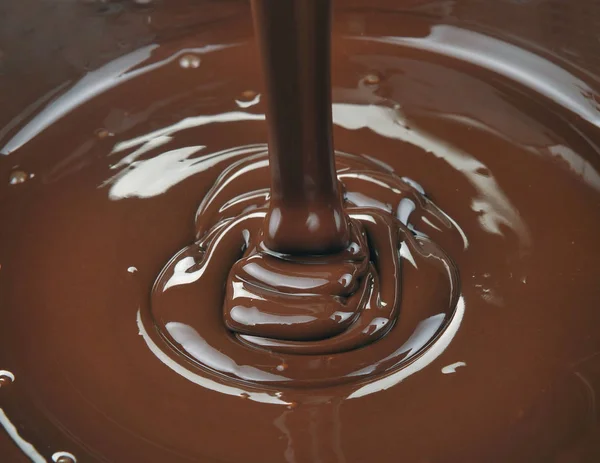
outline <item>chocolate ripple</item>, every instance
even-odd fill
[[[454,315],[460,292],[458,272],[450,257],[435,243],[416,228],[419,223],[426,223],[451,235],[460,233],[451,220],[423,192],[421,187],[409,179],[403,179],[368,158],[342,153],[336,154],[337,174],[343,193],[344,210],[349,222],[350,240],[345,250],[329,255],[290,255],[273,252],[264,243],[263,228],[269,205],[269,173],[266,153],[259,153],[239,160],[223,171],[201,203],[195,218],[196,241],[178,252],[165,267],[155,282],[150,311],[143,319],[146,325],[153,325],[162,338],[161,349],[175,351],[189,360],[189,367],[207,374],[265,386],[315,387],[357,381],[398,370],[419,356],[442,334]],[[377,350],[367,347],[377,342]]]

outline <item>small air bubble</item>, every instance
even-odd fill
[[[76,463],[76,459],[74,455],[68,452],[57,452],[52,455],[52,458],[53,462],[58,463]]]
[[[14,374],[8,371],[4,370],[0,370],[0,387],[8,385],[14,382],[15,378]]]
[[[241,93],[241,98],[234,100],[239,107],[244,109],[255,105],[259,103],[261,95],[257,92],[253,90],[247,90]]]
[[[243,92],[242,92],[241,96],[245,99],[252,99],[256,97],[258,93],[252,90],[247,90]]]
[[[9,177],[9,183],[12,185],[21,184],[28,180],[29,177],[27,173],[23,171],[19,170],[12,171]]]
[[[369,73],[371,74],[367,74],[363,79],[363,82],[368,85],[378,85],[381,81],[381,79],[379,75],[373,73]]]
[[[127,271],[130,273],[134,273],[138,271],[139,270],[135,267],[133,266],[129,266],[131,267],[128,267]]]
[[[277,370],[281,372],[286,370],[288,367],[288,365],[286,363],[282,363],[276,367]]]
[[[114,135],[106,129],[104,128],[99,128],[94,132],[95,136],[99,139],[104,139],[106,138]]]
[[[199,67],[201,62],[200,58],[198,56],[191,54],[186,54],[181,57],[179,61],[180,66],[185,69],[193,68],[194,69]]]

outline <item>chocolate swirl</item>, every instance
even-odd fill
[[[452,318],[459,296],[459,278],[454,264],[441,248],[414,227],[419,223],[427,223],[450,234],[459,234],[451,219],[425,196],[420,186],[408,179],[403,179],[366,157],[337,153],[337,176],[341,185],[351,238],[348,246],[338,253],[324,256],[292,256],[273,252],[264,245],[262,229],[269,205],[267,153],[257,153],[234,163],[220,175],[200,206],[196,215],[197,242],[179,252],[166,266],[156,281],[152,296],[151,319],[168,348],[186,356],[194,369],[234,380],[266,385],[313,387],[359,380],[397,370],[419,356],[442,332]],[[377,349],[367,348],[372,343],[377,343]]]

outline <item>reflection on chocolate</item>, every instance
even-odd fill
[[[344,214],[335,176],[332,137],[330,75],[330,43],[331,0],[252,0],[255,28],[260,46],[266,85],[267,122],[269,126],[269,162],[271,173],[270,202],[263,229],[265,245],[273,251],[290,254],[324,254],[342,250],[348,246],[348,221]]]
[[[147,333],[157,329],[163,338],[162,352],[175,348],[183,359],[196,361],[198,367],[253,384],[315,387],[362,379],[395,371],[414,360],[443,332],[452,318],[460,292],[458,273],[452,261],[428,238],[409,228],[410,215],[416,213],[439,231],[452,229],[452,220],[424,197],[420,185],[410,184],[365,157],[340,154],[336,179],[330,129],[332,125],[329,83],[329,28],[331,4],[325,0],[254,0],[253,9],[266,74],[269,133],[269,154],[252,154],[233,163],[220,175],[196,212],[197,242],[176,255],[162,272],[154,288],[151,313],[144,318]],[[428,289],[426,295],[401,294],[402,281]],[[223,305],[224,321],[215,320],[214,313]],[[407,303],[398,322],[402,296]],[[379,345],[365,349],[368,344],[384,339]],[[328,356],[326,365],[321,364],[323,354]],[[414,268],[400,268],[404,261]]]
[[[483,25],[471,14],[490,15],[469,0],[434,5],[416,0],[414,13],[398,12],[396,2],[374,0],[368,7],[333,10],[332,59],[332,116],[336,166],[330,172],[347,228],[341,245],[300,253],[266,240],[264,220],[273,205],[267,147],[267,122],[273,108],[265,92],[247,3],[209,2],[200,26],[190,19],[195,4],[161,2],[142,8],[123,2],[119,13],[98,15],[115,27],[133,15],[157,28],[182,23],[181,29],[162,31],[154,43],[141,43],[72,82],[23,99],[37,87],[20,72],[3,72],[0,82],[10,81],[0,146],[0,340],[0,460],[10,462],[262,462],[600,462],[599,393],[600,389],[600,297],[599,276],[600,182],[598,95],[593,55],[565,40],[570,59],[544,52],[544,44],[558,50],[551,27],[543,42],[527,41]],[[499,20],[521,27],[506,12],[581,19],[576,30],[593,38],[593,3],[549,7],[545,2],[483,3]],[[11,186],[12,173],[25,172],[27,181]],[[57,64],[44,75],[61,76]]]
[[[28,177],[27,173],[19,170],[15,170],[10,174],[9,179],[9,183],[12,185],[23,183],[27,181]]]
[[[289,255],[273,253],[263,242],[263,228],[270,198],[267,155],[259,152],[235,162],[221,174],[205,198],[196,216],[197,242],[178,253],[162,272],[154,288],[151,315],[143,318],[147,333],[157,328],[166,341],[156,343],[166,352],[173,346],[185,357],[204,367],[240,381],[249,381],[256,384],[313,387],[351,381],[395,371],[420,356],[451,322],[458,301],[460,286],[454,264],[436,244],[413,228],[411,216],[416,216],[436,230],[460,242],[460,231],[454,227],[453,221],[422,194],[417,183],[410,184],[366,158],[344,154],[337,156],[338,177],[345,193],[344,210],[349,220],[350,242],[344,250],[326,255]],[[215,317],[222,305],[224,321]]]

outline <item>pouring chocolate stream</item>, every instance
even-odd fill
[[[436,319],[422,346],[439,335],[452,318],[460,291],[458,272],[449,257],[430,240],[406,228],[412,212],[429,215],[432,222],[451,233],[452,223],[414,186],[384,170],[375,163],[342,154],[338,156],[338,175],[333,151],[329,61],[331,9],[329,0],[256,0],[252,4],[267,90],[266,106],[269,131],[268,163],[260,153],[236,162],[219,177],[196,213],[196,234],[200,241],[180,252],[164,269],[153,291],[152,315],[165,339],[201,366],[240,381],[308,387],[333,384],[393,371],[417,353],[403,347],[417,329],[417,322],[430,317]],[[394,327],[399,316],[402,284],[401,249],[413,258],[414,269],[440,297],[437,305],[407,304],[405,318],[413,321]],[[213,331],[215,307],[201,306],[211,292],[223,306],[223,326]],[[357,350],[386,336],[393,329],[393,334],[379,353]],[[369,182],[382,186],[375,204],[363,191]],[[243,188],[232,195],[227,189],[235,183]],[[320,365],[322,355],[329,355],[326,371]],[[270,186],[264,183],[266,169],[270,169]],[[256,179],[251,187],[245,179],[249,176]],[[250,368],[237,366],[241,358]],[[224,294],[220,292],[223,280],[227,282]],[[223,339],[233,335],[232,342],[223,343]],[[221,214],[212,214],[217,205]]]

